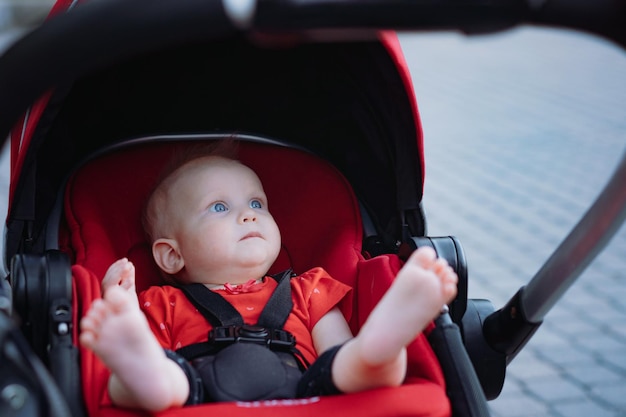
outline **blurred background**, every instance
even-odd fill
[[[426,174],[424,203],[429,235],[456,235],[463,244],[468,262],[470,298],[490,299],[498,309],[534,276],[598,195],[624,153],[626,142],[626,52],[606,40],[578,32],[531,27],[522,27],[502,34],[473,37],[450,34],[402,35],[401,40],[412,75],[425,135]],[[610,243],[546,317],[542,326],[509,367],[502,395],[490,403],[495,417],[541,417],[626,416],[626,228],[622,226]]]
[[[456,235],[464,246],[469,265],[470,297],[490,299],[497,308],[503,306],[516,291],[531,279],[591,204],[623,155],[626,142],[626,52],[604,39],[577,32],[531,27],[521,27],[501,34],[469,37],[454,33],[436,34],[399,34],[413,80],[424,129],[426,159],[425,208],[429,235]],[[624,226],[547,317],[535,336],[509,367],[502,395],[490,403],[494,417],[626,417],[626,248],[626,230]],[[51,0],[0,0],[0,52],[25,30],[43,20],[51,4]],[[8,186],[8,153],[4,150],[0,159],[0,209],[4,218]]]
[[[43,20],[54,3],[52,0],[0,0],[0,32],[5,36],[10,32],[14,32],[36,25]]]

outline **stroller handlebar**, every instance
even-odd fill
[[[626,154],[624,154],[613,175],[596,200],[577,224],[532,279],[514,295],[504,307],[484,317],[484,324],[481,329],[485,340],[493,352],[487,349],[484,357],[491,358],[495,355],[502,354],[506,355],[506,364],[510,363],[526,344],[543,321],[546,315],[579,277],[582,272],[604,248],[626,220],[626,161]]]
[[[542,321],[547,313],[597,255],[601,252],[611,239],[618,231],[626,219],[626,157],[625,153],[611,178],[595,201],[578,223],[524,289],[522,301],[522,307],[528,321],[533,322]]]
[[[150,0],[112,0],[105,2],[86,2],[49,20],[14,44],[0,59],[0,137],[7,138],[10,129],[29,105],[47,90],[89,72],[139,53],[148,52],[156,48],[196,40],[217,39],[240,31],[293,32],[309,32],[317,30],[332,36],[340,33],[353,32],[353,36],[364,37],[378,30],[459,30],[468,34],[499,31],[524,23],[559,26],[589,31],[609,38],[626,48],[626,2],[622,0],[474,0],[457,1],[427,0],[181,0],[156,3]]]
[[[510,28],[522,22],[530,10],[525,0],[511,0],[450,2],[437,0],[294,0],[260,0],[260,6],[255,21],[255,28],[273,30],[338,29],[342,28],[363,29],[383,29],[425,31],[456,30],[469,34],[494,32]]]
[[[454,30],[469,34],[487,33],[504,30],[520,24],[533,24],[563,27],[586,31],[611,39],[626,48],[626,2],[622,0],[599,0],[591,2],[587,0],[471,0],[459,1],[421,0],[259,0],[258,12],[254,24],[257,29],[282,30],[299,30],[329,28],[359,28],[405,30],[417,31]]]

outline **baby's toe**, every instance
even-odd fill
[[[425,269],[429,269],[433,266],[437,259],[436,253],[433,248],[427,247],[420,247],[412,254],[411,259],[415,260],[419,266]]]

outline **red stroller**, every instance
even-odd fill
[[[443,24],[439,8],[423,6],[432,18],[409,20],[402,4],[365,5],[360,13],[356,5],[263,3],[258,10],[233,2],[182,1],[155,5],[153,1],[58,2],[47,25],[6,54],[7,69],[1,75],[3,90],[1,127],[7,131],[12,125],[12,177],[5,255],[9,259],[14,311],[22,318],[21,332],[51,373],[55,383],[43,389],[33,381],[24,384],[32,395],[18,411],[38,415],[45,406],[55,415],[125,415],[131,412],[102,404],[108,372],[92,354],[77,347],[77,321],[99,293],[99,278],[114,260],[127,255],[138,267],[139,290],[160,281],[151,262],[139,220],[140,206],[165,161],[176,147],[232,136],[241,143],[241,159],[257,171],[267,188],[283,236],[283,250],[274,268],[301,271],[320,264],[356,291],[354,307],[345,313],[356,331],[389,285],[407,253],[422,245],[431,245],[454,266],[461,279],[458,296],[445,316],[411,344],[409,373],[403,387],[335,397],[250,403],[216,403],[161,413],[189,415],[212,412],[239,415],[291,415],[346,414],[346,408],[357,415],[487,415],[486,398],[496,397],[502,385],[505,367],[541,322],[545,304],[529,304],[522,291],[496,315],[488,303],[466,300],[466,268],[464,254],[456,238],[427,238],[421,203],[424,170],[420,124],[410,82],[395,36],[389,32],[358,32],[335,33],[336,27],[446,28],[462,24],[451,18]],[[35,46],[44,51],[52,38],[58,39],[58,65],[45,74],[17,73],[17,68],[40,68],[19,53]],[[469,11],[466,19],[475,30],[515,23],[525,8],[513,3],[501,15],[485,21]],[[14,375],[47,375],[44,370],[15,365]],[[11,71],[29,79],[28,87],[9,83]],[[617,225],[624,217],[624,203],[609,216]],[[534,295],[544,289],[537,281],[527,291]],[[327,36],[339,36],[334,43],[320,42]],[[468,357],[457,328],[462,326]],[[307,207],[297,213],[292,207]]]

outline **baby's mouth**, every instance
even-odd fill
[[[263,236],[258,232],[250,232],[241,238],[240,240],[246,240],[252,238],[262,238]]]

